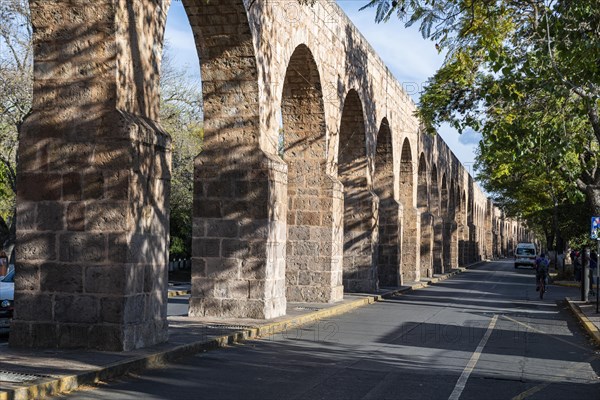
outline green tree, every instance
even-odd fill
[[[479,155],[480,176],[488,188],[498,191],[505,203],[527,214],[551,207],[556,208],[566,201],[574,201],[573,188],[585,195],[594,214],[600,214],[600,170],[598,166],[597,151],[600,140],[600,120],[598,116],[598,96],[600,92],[600,8],[595,0],[559,0],[555,1],[523,0],[478,1],[472,0],[372,0],[363,8],[376,7],[376,21],[385,21],[395,14],[406,22],[407,27],[416,23],[424,37],[433,40],[440,52],[446,52],[444,64],[428,82],[420,101],[418,114],[432,132],[439,123],[447,122],[461,132],[468,128],[481,132],[484,140]],[[550,193],[530,202],[525,196],[529,193]],[[527,189],[522,193],[514,189],[516,177],[521,178],[519,186]]]
[[[7,247],[15,243],[16,231],[16,173],[18,137],[23,122],[31,107],[33,66],[31,41],[32,31],[30,21],[28,2],[23,0],[5,0],[0,2],[0,69],[0,247]]]
[[[495,201],[505,209],[510,216],[518,216],[538,226],[548,240],[548,249],[554,249],[554,239],[567,238],[566,234],[573,234],[572,229],[560,229],[569,225],[569,221],[580,218],[563,212],[561,205],[580,205],[584,198],[573,179],[566,172],[576,176],[581,174],[578,156],[581,150],[577,144],[592,139],[584,135],[589,132],[582,128],[585,124],[580,117],[568,119],[570,115],[576,114],[578,110],[572,110],[574,103],[532,87],[515,99],[499,97],[495,102],[496,106],[488,110],[488,120],[482,128],[484,139],[480,144],[477,160],[478,177],[487,191],[494,193]]]
[[[163,52],[163,60],[161,68],[161,103],[160,107],[161,125],[172,136],[172,171],[170,205],[170,258],[186,258],[191,256],[194,159],[200,153],[202,148],[203,130],[202,99],[200,79],[192,77],[186,67],[177,67],[170,48],[167,43]]]

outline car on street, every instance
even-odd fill
[[[12,320],[14,308],[14,278],[15,272],[13,268],[9,273],[0,280],[0,330],[9,329],[11,320]]]
[[[536,253],[536,247],[534,243],[518,243],[515,250],[514,267],[517,268],[522,265],[525,266],[535,267]]]

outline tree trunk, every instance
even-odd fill
[[[586,196],[590,206],[591,213],[590,217],[593,216],[600,216],[600,186],[592,185],[588,185],[586,188]]]
[[[565,242],[564,238],[560,235],[557,236],[557,241],[556,250],[561,253],[564,252],[565,248]]]
[[[548,250],[552,250],[553,248],[554,238],[555,236],[553,230],[552,232],[546,233],[546,249]]]

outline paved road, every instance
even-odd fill
[[[535,291],[533,271],[526,269],[515,270],[510,262],[495,262],[467,272],[438,285],[359,309],[353,312],[271,338],[197,355],[168,366],[70,395],[77,399],[304,399],[512,399],[600,399],[600,357],[560,300],[566,295],[574,295],[576,289],[551,287],[544,300],[540,302]]]

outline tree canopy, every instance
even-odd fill
[[[446,122],[461,132],[470,129],[481,132],[483,138],[477,159],[478,177],[484,186],[509,213],[537,220],[542,210],[559,209],[561,205],[581,203],[584,194],[594,213],[600,213],[600,172],[597,154],[600,141],[600,121],[598,114],[600,87],[600,9],[596,0],[401,0],[397,1],[371,0],[363,8],[375,7],[375,21],[386,21],[396,14],[408,26],[418,24],[423,37],[434,40],[437,50],[446,54],[443,65],[428,81],[421,96],[418,114],[432,133],[439,124]]]

